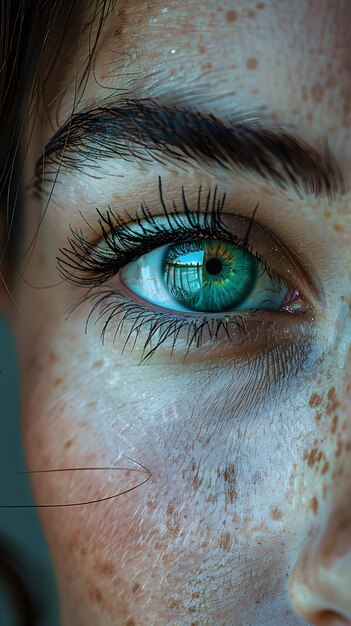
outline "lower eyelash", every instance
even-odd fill
[[[143,307],[125,297],[122,293],[112,289],[105,289],[101,291],[89,294],[79,301],[71,312],[84,302],[89,301],[92,307],[87,319],[85,328],[86,332],[93,315],[97,313],[95,324],[104,320],[101,332],[101,339],[104,344],[107,330],[114,318],[122,314],[122,318],[118,320],[114,334],[113,341],[122,333],[124,324],[128,321],[132,323],[120,354],[123,354],[132,336],[135,335],[131,350],[133,350],[144,326],[151,325],[143,345],[141,358],[139,364],[149,361],[158,348],[167,340],[173,338],[169,356],[172,356],[179,334],[183,329],[187,328],[187,346],[184,361],[192,347],[200,348],[203,342],[204,333],[207,333],[206,341],[217,341],[219,333],[223,331],[230,342],[234,343],[233,336],[229,331],[229,324],[234,324],[237,331],[235,344],[242,344],[247,334],[246,319],[239,315],[231,316],[227,314],[222,317],[204,317],[178,316],[174,314],[155,312]]]

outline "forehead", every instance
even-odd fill
[[[351,67],[348,52],[351,42],[350,31],[347,27],[351,20],[351,3],[328,0],[296,0],[293,4],[287,0],[250,1],[182,0],[123,1],[115,3],[104,21],[93,56],[90,72],[78,105],[76,101],[77,66],[83,76],[92,39],[91,31],[100,27],[99,17],[88,12],[84,18],[75,17],[73,26],[65,39],[73,54],[63,54],[59,64],[58,80],[51,81],[55,91],[60,94],[60,123],[69,116],[74,106],[84,108],[110,102],[115,104],[127,97],[157,97],[221,114],[240,109],[255,111],[263,108],[280,122],[302,127],[307,138],[327,133],[338,151],[347,149],[350,142],[350,119]]]

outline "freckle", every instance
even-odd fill
[[[135,626],[135,624],[134,620],[130,619],[129,618],[126,622],[126,626]]]
[[[237,20],[237,14],[235,10],[231,10],[227,12],[225,18],[226,16],[226,19],[227,23],[231,23]]]
[[[315,417],[316,421],[320,421],[320,420],[322,416],[322,412],[316,412]]]
[[[340,434],[339,434],[336,451],[335,452],[335,456],[336,458],[340,457],[343,449],[343,443]]]
[[[250,70],[252,70],[256,68],[258,64],[257,60],[255,58],[251,57],[252,58],[247,59],[246,64],[246,68]]]
[[[281,520],[283,517],[282,513],[279,507],[273,507],[271,510],[271,516],[273,520]]]
[[[138,592],[141,589],[141,585],[138,583],[134,583],[132,589],[132,593],[134,594]]]
[[[319,407],[323,399],[323,396],[316,393],[313,393],[310,398],[309,402],[309,406],[313,408]]]
[[[265,4],[262,2],[260,2],[256,4],[257,11],[258,10],[263,10],[265,8]]]
[[[220,539],[220,543],[219,544],[222,549],[228,551],[231,543],[229,531],[224,531],[226,532],[221,533]]]
[[[349,441],[348,441],[345,446],[345,450],[348,452],[350,452],[351,450],[351,442]]]
[[[333,420],[332,418],[331,433],[334,435],[337,429],[338,421],[338,415],[334,415]]]
[[[343,229],[342,225],[335,223],[333,225],[333,230],[336,232],[342,232],[343,230]]]
[[[316,497],[317,496],[313,496],[313,497],[310,502],[308,508],[312,511],[314,515],[317,515],[318,511],[318,501]]]
[[[248,18],[252,18],[255,17],[255,11],[254,11],[251,9],[250,8],[247,12],[247,16]]]
[[[103,362],[102,360],[99,360],[95,362],[94,363],[92,367],[95,368],[100,368],[102,366]]]
[[[318,448],[314,448],[309,452],[305,452],[303,459],[307,461],[309,467],[313,467],[314,463],[315,463],[317,454],[318,452]]]
[[[172,504],[169,504],[167,505],[166,514],[170,516],[174,514],[174,508]]]
[[[113,575],[114,571],[114,565],[112,561],[103,561],[105,562],[97,563],[96,565],[96,569],[99,573],[104,575],[110,577]]]
[[[340,404],[336,398],[335,389],[335,387],[331,387],[328,393],[328,401],[326,409],[327,414],[330,415],[335,412],[339,405]]]
[[[224,480],[224,484],[225,502],[226,506],[234,503],[237,497],[236,480],[236,469],[233,463],[228,463],[228,464],[222,473],[222,476]]]
[[[326,218],[330,218],[332,215],[331,211],[327,210],[324,211],[324,215]]]
[[[329,467],[329,463],[330,462],[326,461],[323,466],[321,472],[322,476],[323,475],[328,471]]]
[[[57,353],[53,352],[52,351],[49,355],[49,362],[51,365],[55,363],[59,360],[59,357]]]
[[[173,609],[173,608],[177,609],[181,607],[181,600],[179,599],[171,599],[168,603],[168,608]]]
[[[213,66],[212,63],[208,62],[209,63],[205,63],[201,65],[201,69],[203,70],[212,69]]]
[[[323,99],[324,90],[322,86],[320,84],[316,83],[312,86],[311,91],[311,93],[313,101],[317,104],[321,102]]]
[[[73,441],[70,439],[66,441],[64,445],[64,447],[65,449],[69,449],[72,445]]]
[[[198,50],[200,54],[204,54],[206,51],[206,46],[205,46],[201,44],[198,46]]]
[[[101,604],[103,598],[100,589],[96,587],[92,587],[88,592],[89,598],[93,603]]]
[[[64,379],[62,378],[57,378],[53,380],[53,386],[56,387],[61,386],[64,381]]]

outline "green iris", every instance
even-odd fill
[[[250,253],[238,245],[220,240],[207,239],[182,242],[169,246],[166,251],[163,266],[163,277],[165,284],[173,298],[192,311],[213,312],[221,312],[230,310],[237,307],[246,300],[252,291],[257,281],[259,266],[259,261]]]

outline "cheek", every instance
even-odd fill
[[[129,608],[132,604],[141,624],[146,599],[151,610],[159,611],[165,597],[164,623],[172,623],[175,614],[202,610],[210,593],[216,598],[218,586],[229,596],[237,593],[241,605],[252,606],[252,593],[260,595],[270,578],[270,587],[279,587],[274,571],[283,561],[281,544],[274,557],[271,543],[275,532],[270,526],[281,525],[285,512],[277,504],[278,494],[274,495],[269,519],[265,522],[252,493],[262,487],[261,475],[249,476],[255,484],[249,486],[245,471],[224,458],[218,463],[218,453],[203,442],[194,442],[194,434],[177,428],[172,432],[173,447],[160,436],[157,445],[147,436],[136,438],[128,427],[120,430],[123,443],[116,438],[116,447],[147,466],[152,475],[149,481],[140,487],[111,501],[82,507],[41,510],[41,515],[59,576],[60,596],[68,598],[73,592],[76,599],[85,598],[105,612],[127,618]],[[31,428],[31,449],[43,463],[62,467],[109,464],[109,454],[97,427],[79,418],[68,434],[62,424],[67,418],[72,425],[74,415],[67,417],[64,404],[57,404],[56,409],[36,418],[38,427]],[[70,477],[53,474],[36,484],[36,495],[39,500],[50,498],[61,501],[73,492]],[[101,489],[111,488],[101,474],[101,482],[92,474],[79,478],[79,495],[91,492],[102,495]],[[117,475],[113,491],[123,491],[130,477]],[[157,416],[159,423],[172,418],[180,419],[182,415],[165,411]],[[127,424],[131,414],[119,416]],[[261,569],[265,567],[266,579],[262,580]],[[186,455],[181,447],[188,440]],[[63,448],[57,445],[59,437],[64,443]],[[100,452],[93,450],[93,441]]]
[[[312,392],[310,396],[309,403],[315,423],[315,435],[308,445],[302,446],[301,484],[309,485],[308,498],[303,492],[303,499],[306,504],[307,511],[313,514],[314,520],[319,527],[323,526],[329,517],[337,519],[336,511],[345,508],[345,513],[348,509],[348,502],[347,493],[349,489],[351,470],[351,432],[350,409],[350,348],[345,359],[345,342],[341,341],[337,351],[333,353],[333,357],[319,372],[318,386],[311,386]],[[312,534],[314,525],[310,529]]]
[[[161,563],[181,553],[183,566],[201,562],[209,546],[214,560],[223,552],[231,553],[233,546],[246,544],[249,536],[254,534],[257,546],[269,543],[270,533],[287,518],[289,482],[286,478],[293,465],[294,455],[287,460],[284,442],[289,436],[289,429],[281,416],[273,416],[260,424],[246,424],[228,413],[226,421],[214,402],[209,406],[199,401],[190,403],[188,397],[175,399],[158,384],[158,397],[152,402],[147,382],[139,383],[135,371],[135,382],[138,391],[133,395],[130,382],[126,392],[120,378],[118,387],[103,373],[103,361],[90,361],[85,369],[81,364],[86,362],[79,346],[71,344],[81,357],[79,373],[74,367],[65,375],[69,366],[66,353],[50,350],[41,365],[32,363],[30,394],[24,397],[25,415],[25,438],[29,464],[32,469],[127,466],[135,470],[137,462],[148,468],[152,476],[146,484],[105,504],[89,506],[88,513],[66,509],[43,512],[52,545],[63,568],[65,559],[81,559],[85,552],[80,550],[88,543],[95,550],[118,555],[117,561],[127,558],[144,560],[150,549]],[[144,477],[123,470],[119,472],[100,472],[55,473],[34,478],[38,502],[69,502],[106,497],[120,493],[136,485]],[[81,531],[81,542],[75,537],[79,527]],[[86,535],[96,538],[87,543]],[[135,461],[128,464],[126,457]]]
[[[295,497],[295,477],[301,446],[308,445],[311,437],[301,414],[301,403],[281,412],[271,410],[240,381],[231,368],[208,375],[191,368],[186,374],[178,367],[136,367],[128,355],[121,361],[119,354],[107,345],[102,349],[98,337],[82,335],[80,317],[67,328],[49,319],[44,331],[35,334],[30,357],[22,357],[25,385],[23,391],[25,445],[30,469],[60,469],[128,466],[130,470],[98,472],[55,472],[34,477],[34,490],[38,503],[71,503],[120,495],[108,501],[79,507],[39,509],[59,577],[60,594],[65,605],[73,595],[77,605],[86,598],[101,611],[127,618],[129,607],[134,605],[137,623],[141,623],[146,600],[159,614],[159,604],[163,606],[165,624],[175,617],[203,609],[205,616],[208,594],[218,595],[218,588],[242,609],[251,610],[261,595],[282,588],[287,562],[291,561],[291,537],[299,516],[299,507],[291,515]],[[132,471],[138,463],[147,468],[151,476],[148,482],[134,489],[141,477]],[[225,613],[220,617],[225,624],[227,617]]]

